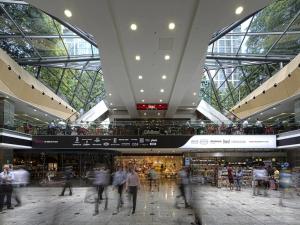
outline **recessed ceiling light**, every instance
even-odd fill
[[[176,25],[174,25],[176,24],[172,22],[170,23],[169,23],[168,27],[170,30],[174,30]]]
[[[195,103],[195,102],[193,102],[192,104],[194,107]]]
[[[72,13],[69,9],[65,9],[64,12],[65,16],[69,18],[72,17]]]
[[[164,91],[164,89],[160,89],[160,92],[163,93]]]
[[[260,113],[260,115],[263,115],[263,113]]]
[[[144,102],[144,99],[143,99],[140,101]]]
[[[273,110],[276,110],[276,107],[273,107]]]
[[[45,116],[48,116],[46,113]]]
[[[130,29],[134,31],[137,30],[138,26],[137,25],[133,23],[133,24],[130,25]]]
[[[163,102],[163,100],[161,99],[158,101]]]
[[[195,92],[192,94],[195,96],[198,94]]]
[[[144,115],[146,116],[147,114],[145,111]]]
[[[9,96],[6,96],[7,99],[9,99]]]
[[[166,61],[169,60],[170,60],[170,55],[165,55],[164,58]]]
[[[145,91],[142,89],[139,91],[142,93]]]
[[[34,113],[35,112],[38,110],[34,109]]]
[[[140,75],[139,74],[138,79],[143,79],[143,77],[144,76]]]
[[[114,103],[110,103],[111,107],[113,104]]]
[[[162,79],[166,79],[168,77],[166,75],[162,75]]]
[[[140,55],[136,55],[135,58],[136,61],[140,61],[141,60],[141,56]]]
[[[109,96],[112,96],[111,92],[110,94],[109,92]]]
[[[236,8],[235,13],[236,14],[238,15],[242,13],[244,9],[242,6],[240,6]]]
[[[160,116],[160,113],[158,111],[157,115]]]

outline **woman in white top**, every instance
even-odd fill
[[[127,176],[126,186],[126,190],[128,191],[130,199],[132,198],[133,199],[133,203],[132,214],[134,214],[135,213],[137,197],[137,193],[138,189],[140,186],[140,181],[138,175],[132,167],[130,167],[129,170],[129,172]]]

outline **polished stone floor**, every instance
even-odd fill
[[[73,196],[69,196],[59,197],[60,188],[27,188],[22,190],[23,205],[12,210],[6,210],[0,214],[0,225],[7,225],[103,225],[176,225],[193,224],[194,216],[194,210],[184,208],[183,200],[175,198],[178,193],[175,184],[168,183],[161,186],[159,192],[157,190],[150,192],[145,186],[140,189],[138,196],[138,201],[136,214],[131,215],[129,206],[125,196],[125,205],[118,214],[114,215],[116,204],[116,200],[115,192],[110,187],[108,209],[104,211],[104,204],[100,204],[100,211],[98,215],[94,216],[93,189],[83,188],[74,188],[74,192]],[[300,217],[300,197],[295,195],[284,200],[285,207],[279,206],[279,193],[274,191],[269,192],[269,197],[259,196],[253,197],[250,189],[239,192],[222,189],[218,189],[214,187],[194,187],[190,192],[193,197],[193,204],[197,212],[201,212],[203,224],[210,225],[235,225],[239,224],[246,225],[299,225]],[[179,207],[175,207],[175,202],[177,202]]]

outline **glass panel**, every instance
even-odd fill
[[[281,35],[273,35],[265,36],[267,35],[261,36],[257,35],[255,36],[251,36],[247,37],[247,42],[246,40],[245,44],[247,47],[246,52],[244,53],[255,54],[265,54],[280,36]]]
[[[9,18],[8,19],[4,13],[1,13],[0,16],[0,33],[1,35],[8,34],[20,34],[19,30],[17,28]]]
[[[7,38],[5,39],[0,39],[0,47],[5,51],[13,58],[23,58],[38,57],[35,53],[33,48],[25,39],[21,38]]]
[[[76,84],[77,86],[78,81],[74,73],[70,70],[66,70],[64,74],[64,76],[62,82],[72,93],[72,95],[75,90]],[[62,93],[65,93],[63,90]]]
[[[63,56],[67,56],[67,53],[61,39],[57,38],[55,39],[33,39],[32,42],[34,46],[40,54],[42,57]]]
[[[90,43],[81,38],[63,38],[63,40],[65,44],[68,51],[69,55],[92,55],[92,48]]]
[[[39,10],[33,7],[27,5],[17,4],[5,4],[5,8],[8,12],[25,34],[31,35],[35,35],[48,34],[56,35],[58,34],[57,30],[54,25],[51,17]]]
[[[88,90],[87,90],[80,84],[79,84],[77,89],[76,92],[76,96],[83,101],[85,101],[87,99],[88,95]]]
[[[253,21],[250,27],[250,31],[253,32],[268,32],[283,31],[294,17],[299,10],[300,9],[300,5],[299,1],[295,0],[286,0],[284,1],[276,1],[261,11],[256,15],[255,16]]]
[[[226,96],[225,94],[223,99],[222,97],[221,103],[222,107],[228,110],[232,108],[235,104],[232,99],[230,94],[228,93]]]
[[[47,86],[55,92],[59,83],[60,77],[61,79],[61,74],[62,70],[61,69],[49,68],[50,69],[42,67],[40,73],[40,80]]]
[[[75,96],[73,100],[72,104],[75,109],[79,111],[81,109],[84,107],[84,103],[79,99]]]
[[[214,54],[221,53],[232,54],[236,53],[240,45],[242,40],[243,40],[243,36],[242,35],[238,36],[234,35],[234,36],[229,35],[225,35],[225,36],[218,40],[214,43]]]
[[[72,92],[71,88],[70,90],[68,86],[63,83],[62,83],[59,90],[59,93],[65,96],[68,102],[71,103],[74,92],[73,90]],[[72,88],[74,89],[73,86]]]
[[[92,84],[92,80],[89,74],[88,75],[88,71],[87,73],[86,71],[82,73],[80,81],[83,86],[87,89],[89,90],[90,89]]]
[[[280,40],[272,49],[269,54],[270,55],[295,55],[299,54],[300,50],[300,34],[297,34],[293,35],[284,35]]]
[[[300,31],[300,16],[297,17],[297,18],[293,23],[288,30],[289,31]],[[299,0],[298,3],[299,5]]]
[[[222,85],[225,80],[225,78],[224,74],[222,70],[218,70],[220,71],[216,72],[213,78],[214,84],[217,89]]]

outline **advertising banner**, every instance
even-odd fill
[[[63,149],[90,148],[94,149],[101,148],[115,148],[113,149],[122,148],[172,148],[193,149],[204,148],[208,149],[215,148],[233,148],[231,149],[240,148],[276,148],[276,135],[205,135],[183,136],[150,136],[33,136],[32,143],[33,148],[43,148],[50,149],[54,148],[59,149]]]

